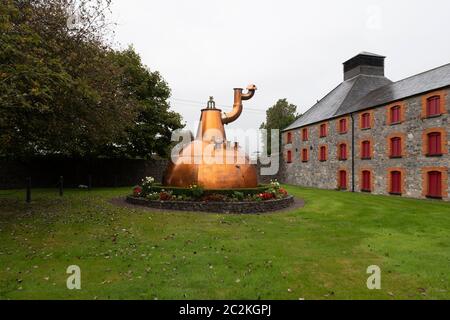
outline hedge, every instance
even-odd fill
[[[232,196],[234,192],[239,192],[244,194],[244,196],[258,194],[262,193],[268,190],[269,186],[267,185],[261,185],[255,188],[246,188],[224,189],[205,189],[202,195],[219,194],[225,195]],[[172,194],[177,196],[180,195],[184,195],[191,196],[192,190],[188,188],[176,187],[165,186],[158,184],[151,187],[151,192],[160,192],[163,190],[168,191],[172,191]]]

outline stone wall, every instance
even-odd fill
[[[360,128],[360,115],[366,111],[353,114],[355,128],[354,139],[355,143],[354,162],[355,191],[361,191],[361,171],[366,169],[372,172],[373,194],[389,194],[389,181],[388,174],[389,170],[395,169],[403,172],[402,179],[403,196],[417,198],[425,198],[426,189],[426,183],[424,179],[424,171],[433,169],[443,170],[445,189],[450,190],[449,179],[445,180],[450,162],[448,151],[439,157],[427,157],[424,150],[426,132],[440,130],[446,137],[450,132],[450,118],[448,113],[450,110],[449,89],[447,89],[409,98],[389,105],[379,107],[369,110],[373,117],[372,128],[364,130]],[[307,126],[309,133],[309,141],[302,141],[302,127],[291,131],[293,137],[291,145],[286,143],[286,133],[284,133],[283,148],[282,181],[291,184],[328,189],[336,189],[338,185],[338,170],[347,170],[348,191],[352,189],[352,142],[351,119],[349,115],[347,134],[340,134],[338,128],[339,118],[323,122],[328,124],[328,133],[326,137],[320,139],[319,134],[320,123]],[[445,113],[437,117],[423,118],[423,107],[425,98],[435,94],[440,94],[444,104]],[[402,136],[403,152],[402,158],[391,158],[389,151],[389,137]],[[395,105],[401,105],[403,121],[398,124],[390,124],[388,110]],[[366,139],[372,142],[372,158],[368,160],[362,160],[360,155],[361,149],[361,142]],[[342,142],[346,142],[348,156],[346,161],[338,160],[338,144]],[[319,161],[319,147],[325,144],[328,148],[328,159],[323,162]],[[301,162],[301,148],[308,148],[309,158],[308,162]],[[286,159],[288,150],[292,151],[292,163],[287,163]],[[449,140],[444,138],[443,149],[450,149]],[[449,200],[448,193],[444,190],[445,200]]]
[[[275,211],[287,208],[294,204],[294,199],[291,195],[286,198],[255,202],[218,202],[184,201],[151,201],[144,198],[138,198],[130,196],[126,197],[126,201],[132,204],[141,205],[164,210],[170,210],[191,211],[196,212],[200,211],[205,212],[230,213],[236,214],[253,213],[261,213]]]

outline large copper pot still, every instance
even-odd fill
[[[243,93],[243,88],[234,88],[234,102],[232,112],[222,114],[222,110],[216,108],[211,96],[206,109],[201,109],[201,116],[196,138],[182,148],[175,163],[171,161],[164,175],[163,184],[168,186],[185,187],[192,185],[198,185],[206,189],[252,188],[258,186],[257,175],[255,166],[251,164],[248,157],[236,142],[232,145],[226,139],[224,125],[233,122],[241,115],[243,107],[242,101],[251,99],[255,93],[256,85],[248,85],[247,93]]]

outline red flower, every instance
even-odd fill
[[[160,192],[159,196],[161,201],[167,201],[172,199],[172,195],[166,192]]]
[[[269,200],[273,198],[274,196],[273,194],[268,192],[264,192],[264,193],[259,194],[259,197],[263,199],[264,200]]]
[[[141,194],[142,190],[143,189],[139,186],[135,186],[133,189],[133,195],[135,196],[139,196]]]

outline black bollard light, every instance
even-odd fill
[[[91,190],[92,188],[92,175],[88,175],[88,189]]]
[[[31,177],[28,177],[26,180],[26,202],[29,203],[31,202]]]
[[[63,194],[63,190],[64,180],[63,176],[60,176],[59,185],[59,194],[62,198]]]

